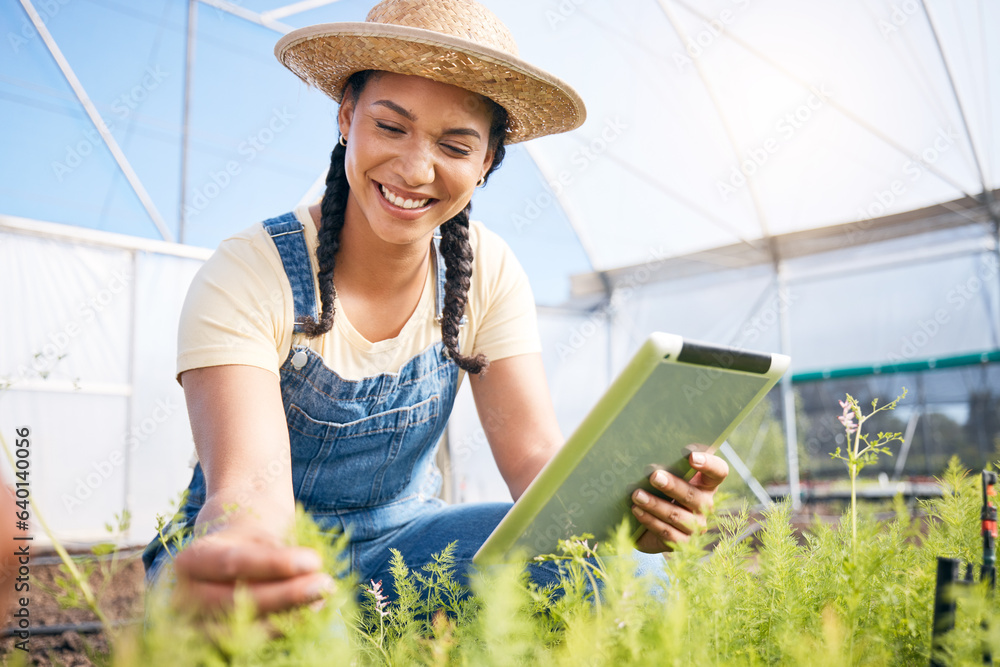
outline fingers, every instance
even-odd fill
[[[634,504],[632,508],[633,515],[650,531],[660,534],[665,532],[672,536],[681,536],[685,538],[697,530],[704,528],[706,522],[703,514],[693,512],[684,506],[664,500],[639,489],[633,493]]]
[[[649,553],[657,553],[672,549],[677,543],[686,542],[696,530],[703,530],[705,526],[704,515],[696,514],[681,506],[656,497],[639,489],[633,495],[633,499],[636,503],[632,508],[633,515],[646,529],[637,542],[637,549]]]
[[[234,541],[209,535],[192,543],[189,547],[178,554],[175,564],[179,576],[198,580],[222,582],[231,582],[236,579],[259,580],[270,580],[292,577],[318,571],[322,565],[322,559],[315,550],[299,547],[282,547],[260,542]]]
[[[236,586],[246,588],[254,602],[259,614],[266,614],[316,602],[322,599],[326,593],[331,592],[335,585],[333,580],[327,573],[315,573],[281,580],[223,582],[191,580],[179,580],[175,595],[175,603],[183,607],[195,609],[202,614],[232,608]]]
[[[662,553],[666,551],[672,551],[676,548],[677,544],[687,541],[691,537],[679,531],[668,526],[659,531],[646,529],[641,536],[637,539],[635,548],[640,551],[646,553]]]
[[[662,470],[657,470],[649,478],[650,484],[675,503],[697,514],[704,514],[711,511],[713,507],[714,488],[706,490],[694,482],[694,478],[689,482]],[[633,494],[633,500],[639,505],[637,496],[638,490]],[[662,505],[672,505],[673,503],[659,499]]]
[[[662,470],[654,472],[649,479],[651,485],[670,500],[664,499],[640,489],[634,490],[632,513],[646,530],[636,543],[639,550],[650,552],[660,552],[667,546],[688,540],[693,533],[704,530],[706,525],[705,515],[713,510],[715,490],[728,475],[728,466],[724,460],[713,455],[696,452],[690,455],[690,464],[697,472],[688,482]]]
[[[322,559],[316,551],[301,547],[287,547],[233,531],[213,534],[194,541],[190,546],[177,554],[174,565],[177,576],[177,586],[174,597],[175,605],[202,614],[232,607],[236,586],[246,587],[260,614],[264,614],[315,602],[334,587],[333,578],[321,571]]]
[[[698,452],[693,452],[689,458],[689,463],[697,472],[689,482],[693,485],[712,492],[725,480],[729,473],[729,467],[725,460],[717,456]]]

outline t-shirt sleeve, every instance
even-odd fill
[[[177,377],[186,370],[203,367],[238,364],[259,367],[279,375],[280,362],[278,350],[285,335],[284,329],[286,303],[290,303],[290,288],[282,282],[275,270],[274,258],[269,258],[252,237],[240,236],[225,240],[196,274],[187,293],[181,312],[178,333]]]
[[[542,348],[537,324],[536,305],[527,275],[509,247],[498,235],[476,223],[476,269],[483,272],[483,281],[477,281],[480,316],[473,346],[473,355],[483,353],[492,361],[520,354],[541,352]]]

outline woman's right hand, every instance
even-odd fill
[[[321,571],[322,563],[320,555],[312,548],[284,546],[267,533],[234,526],[199,538],[177,554],[174,564],[177,577],[177,586],[174,593],[174,604],[199,614],[232,608],[236,586],[246,586],[261,615],[315,602],[333,589],[334,583],[330,575]]]
[[[261,614],[315,602],[333,585],[329,575],[321,571],[321,557],[312,549],[287,546],[281,536],[288,534],[295,521],[295,503],[292,487],[290,445],[278,376],[258,367],[230,365],[192,369],[181,374],[196,447],[206,479],[206,499],[197,517],[196,528],[213,526],[206,535],[197,538],[177,554],[174,564],[176,576],[175,603],[198,614],[232,606],[236,586],[246,585]]]

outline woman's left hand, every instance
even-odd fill
[[[674,544],[687,541],[693,533],[704,531],[706,524],[705,514],[712,510],[715,490],[728,475],[728,465],[724,460],[714,455],[695,452],[690,455],[689,462],[696,474],[688,481],[661,470],[653,473],[649,479],[652,486],[675,502],[670,502],[639,489],[632,493],[632,513],[647,530],[637,540],[636,548],[642,552],[655,553],[672,550]]]

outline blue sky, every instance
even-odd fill
[[[335,102],[308,88],[276,61],[272,50],[280,34],[212,7],[198,5],[198,30],[190,114],[184,243],[210,248],[256,221],[290,210],[324,171],[336,138]],[[0,131],[0,213],[157,239],[162,236],[120,169],[18,2],[0,5],[0,114],[6,121]],[[187,3],[180,0],[154,0],[131,4],[114,0],[54,0],[34,5],[146,190],[174,239],[180,239],[182,127]],[[503,235],[527,270],[539,303],[558,304],[568,298],[568,275],[591,268],[559,205],[551,203],[537,168],[522,147],[512,146],[504,166],[474,198],[473,216]],[[363,20],[369,2],[342,1],[286,19],[296,26],[326,21]],[[518,222],[536,198],[544,204],[527,226]],[[283,3],[240,2],[246,9],[263,10]]]

